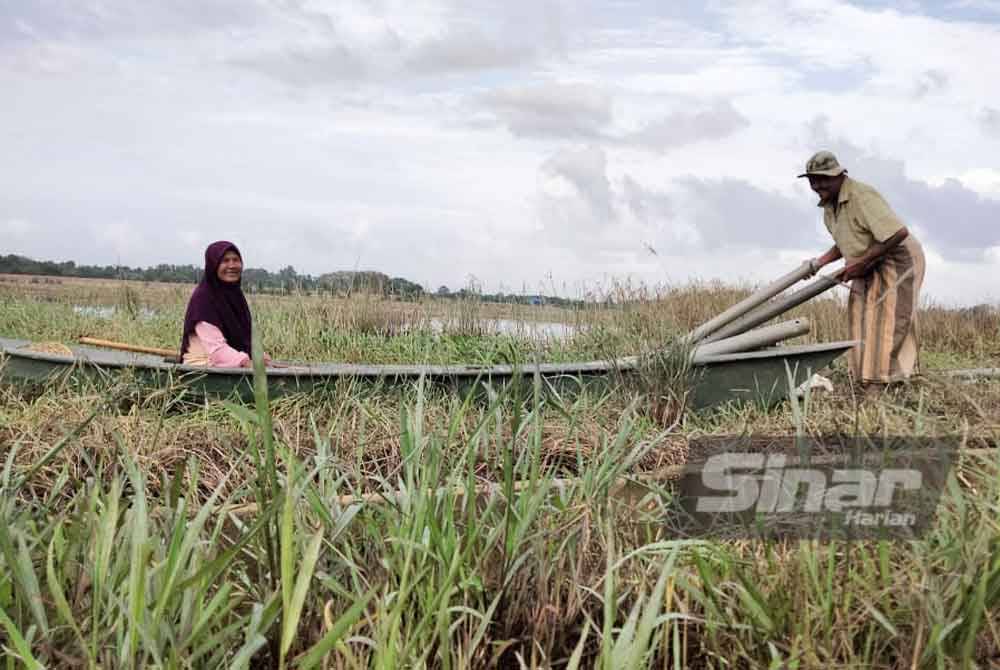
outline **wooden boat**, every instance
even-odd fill
[[[640,373],[639,358],[628,357],[616,360],[573,363],[546,363],[521,366],[431,365],[378,365],[331,363],[305,363],[267,370],[269,390],[272,395],[297,391],[311,391],[349,380],[389,385],[413,383],[421,379],[459,389],[491,384],[502,385],[517,377],[531,379],[537,372],[548,384],[560,388],[571,388],[590,381],[613,381]],[[33,350],[32,343],[25,340],[0,338],[0,378],[9,382],[45,383],[55,379],[79,377],[97,379],[129,370],[139,382],[155,385],[179,381],[198,393],[217,396],[239,395],[250,398],[252,392],[252,372],[246,369],[205,368],[167,362],[160,356],[80,346],[70,347],[68,353],[55,353]],[[702,357],[692,367],[690,406],[704,408],[733,400],[771,405],[787,397],[790,387],[795,388],[855,345],[854,340],[819,344],[773,347],[765,350]]]

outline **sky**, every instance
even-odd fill
[[[832,149],[853,177],[875,186],[923,245],[927,256],[926,300],[953,306],[1000,301],[1000,0],[954,0],[883,3],[798,0],[743,2],[636,0],[335,0],[0,0],[0,253],[104,265],[201,264],[205,245],[220,238],[238,243],[249,266],[317,274],[337,270],[376,270],[436,287],[589,296],[627,286],[666,287],[695,281],[760,282],[776,278],[831,246],[815,196],[797,176],[814,150]]]

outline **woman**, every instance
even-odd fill
[[[228,240],[211,243],[205,252],[205,268],[203,277],[191,296],[186,312],[181,350],[184,364],[216,367],[251,367],[252,335],[251,312],[241,288],[242,259],[238,248]],[[270,364],[270,356],[264,354],[264,364]]]

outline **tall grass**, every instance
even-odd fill
[[[196,419],[201,443],[180,447],[173,441],[187,418],[177,413],[177,397],[164,394],[132,401],[129,388],[111,388],[75,401],[88,409],[68,425],[67,398],[22,399],[7,390],[3,405],[13,420],[3,434],[0,480],[0,637],[8,667],[437,667],[775,667],[985,667],[1000,649],[995,633],[1000,592],[1000,461],[993,455],[966,458],[949,483],[936,523],[926,538],[911,542],[684,542],[670,536],[656,485],[637,496],[621,496],[623,477],[654,466],[680,435],[651,426],[633,397],[585,392],[569,402],[541,392],[541,379],[483,397],[439,398],[421,384],[405,391],[395,404],[356,392],[271,402],[262,370],[256,369],[256,401],[204,407]],[[876,430],[878,412],[893,417],[892,430],[922,434],[936,419],[906,404],[879,407],[865,429]],[[811,415],[813,404],[784,427],[807,433],[840,415]],[[213,433],[213,425],[230,425],[238,432]],[[395,436],[390,448],[378,442],[381,434]],[[726,426],[749,425],[747,415]]]
[[[459,300],[398,301],[362,292],[345,298],[295,293],[285,296],[249,296],[256,323],[264,336],[265,349],[276,356],[293,359],[383,363],[426,362],[500,363],[512,346],[523,359],[540,358],[555,361],[583,360],[637,354],[651,343],[684,333],[748,295],[753,287],[706,283],[677,286],[650,286],[621,283],[589,296],[584,306],[575,309],[481,302],[474,292]],[[0,284],[0,335],[71,343],[83,334],[162,347],[176,347],[190,287],[179,285],[141,285],[137,283],[93,282],[81,281],[50,285]],[[1000,353],[1000,309],[952,310],[929,302],[919,312],[924,367],[967,367],[994,365]],[[807,342],[847,339],[845,297],[832,292],[791,311],[789,317],[808,316],[814,326]],[[568,323],[573,329],[569,337],[535,336],[529,326],[534,322]],[[101,305],[119,308],[113,319],[72,311],[78,305]],[[504,334],[497,331],[501,319],[526,324],[520,331]]]
[[[683,411],[686,356],[647,357],[646,387],[582,391],[569,399],[528,382],[483,396],[450,397],[421,384],[392,394],[351,385],[272,401],[259,368],[254,403],[205,403],[174,387],[148,392],[123,384],[27,393],[0,386],[0,645],[6,667],[322,667],[817,668],[821,667],[984,668],[996,658],[1000,585],[1000,459],[991,454],[966,457],[951,478],[932,531],[914,542],[681,541],[669,534],[669,484],[629,482],[629,477],[684,458],[688,441],[704,434],[958,434],[995,446],[1000,428],[1000,385],[959,386],[932,378],[877,402],[860,403],[842,389],[806,405],[773,409],[727,407],[706,416]],[[342,302],[301,295],[254,298],[256,343],[289,358],[385,361],[521,361],[592,358],[664,351],[663,344],[745,295],[745,289],[711,285],[658,290],[624,286],[610,303],[575,311],[432,301],[403,305],[362,295]],[[175,347],[185,294],[120,295],[137,317],[102,320],[73,312],[71,299],[0,297],[0,334],[68,342],[83,334]],[[999,322],[987,312],[964,313],[925,308],[923,342],[951,363],[989,363]],[[567,341],[489,335],[494,320],[515,317],[571,321],[580,331]],[[842,338],[844,304],[830,297],[799,309],[815,323],[814,338]]]
[[[577,546],[561,532],[581,514],[574,500],[606,500],[609,485],[649,447],[630,445],[628,420],[611,436],[579,485],[558,492],[551,489],[551,475],[543,473],[541,450],[542,400],[538,390],[521,388],[475,409],[472,396],[455,409],[444,432],[425,425],[423,388],[400,416],[400,463],[393,475],[374,479],[391,504],[352,504],[341,499],[351,487],[332,461],[327,440],[316,431],[312,457],[297,455],[275,435],[264,372],[258,368],[255,406],[230,405],[228,410],[244,428],[253,475],[231,489],[232,470],[204,496],[198,460],[183,463],[154,495],[122,434],[111,434],[118,450],[79,486],[65,467],[43,488],[31,486],[40,469],[17,472],[17,444],[9,453],[2,483],[3,515],[0,539],[5,577],[0,582],[0,615],[10,659],[30,666],[145,667],[239,667],[263,663],[279,667],[314,667],[327,658],[346,665],[468,667],[511,655],[495,645],[498,635],[513,643],[539,625],[525,608],[536,580],[564,560],[559,552]],[[484,446],[501,485],[483,495],[474,494]],[[458,428],[473,411],[478,417],[473,434],[462,437]],[[534,482],[529,490],[515,490],[514,481]],[[55,449],[69,449],[77,429]]]

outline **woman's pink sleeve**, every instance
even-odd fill
[[[228,345],[222,332],[215,326],[206,322],[198,322],[195,327],[195,333],[199,339],[209,356],[209,365],[213,367],[239,367],[251,358],[245,353],[238,351]]]

